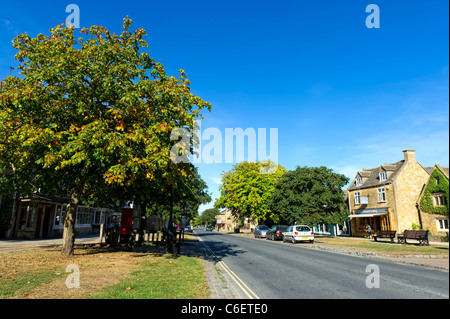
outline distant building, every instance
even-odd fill
[[[239,227],[239,221],[232,213],[230,209],[226,209],[221,212],[215,216],[216,220],[216,226],[219,231],[221,230],[228,231],[233,231],[234,229]],[[253,231],[256,226],[259,225],[257,221],[250,218],[245,218],[243,227],[246,229],[251,230]]]

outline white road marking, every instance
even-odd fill
[[[233,280],[239,287],[247,296],[250,299],[261,299],[243,282],[244,281],[238,277],[224,262],[217,257],[214,253],[203,241],[199,236],[196,236],[203,245],[207,252],[213,256],[218,261],[217,264],[221,266],[229,275]]]

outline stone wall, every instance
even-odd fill
[[[412,229],[412,223],[419,224],[419,215],[416,204],[423,187],[428,182],[429,175],[423,167],[412,158],[408,157],[405,153],[405,161],[398,173],[393,183],[393,189],[395,193],[395,207],[394,209],[397,221],[397,231],[402,232],[406,229]],[[403,151],[407,153],[412,151]]]

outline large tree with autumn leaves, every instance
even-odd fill
[[[82,29],[77,39],[74,27],[57,26],[51,30],[49,35],[40,34],[33,38],[26,34],[21,34],[13,40],[13,47],[18,50],[15,58],[21,62],[19,76],[10,76],[4,79],[0,91],[0,171],[2,175],[0,184],[24,195],[43,188],[48,192],[65,193],[70,199],[64,226],[63,255],[73,255],[75,214],[80,200],[97,192],[99,187],[115,189],[130,186],[155,178],[155,172],[163,171],[164,181],[176,188],[177,181],[189,176],[189,165],[178,164],[170,160],[170,151],[175,142],[169,137],[174,128],[183,128],[189,133],[192,140],[190,152],[192,153],[195,120],[201,117],[202,109],[211,109],[211,105],[190,92],[190,83],[182,69],[178,78],[166,75],[163,65],[155,61],[142,48],[149,47],[143,37],[147,34],[144,29],[130,30],[132,20],[125,18],[121,34],[115,34],[100,25]]]

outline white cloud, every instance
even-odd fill
[[[223,184],[221,182],[221,177],[208,176],[204,177],[208,179],[211,181],[215,184],[219,185]]]

